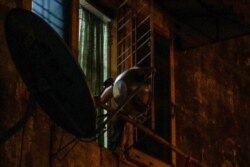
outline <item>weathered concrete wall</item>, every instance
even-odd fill
[[[178,146],[209,165],[215,167],[246,167],[250,165],[249,155],[250,145],[250,128],[249,124],[250,118],[249,110],[250,100],[250,91],[249,87],[250,81],[250,51],[249,47],[250,43],[250,36],[243,37],[200,48],[176,54],[176,99],[178,107],[176,111],[177,119],[177,138]],[[249,10],[250,4],[248,1],[240,0],[236,2],[236,0],[224,1],[229,6],[236,11],[236,13],[244,19],[246,23],[250,23],[250,15]],[[178,165],[182,166],[185,162],[184,158],[179,158]]]
[[[58,151],[61,147],[73,140],[75,137],[67,133],[65,133],[62,129],[58,128],[57,127],[57,132],[55,136],[53,138],[53,153],[58,153],[53,155],[52,158],[52,166],[55,167],[120,167],[127,167],[131,166],[123,162],[119,161],[119,157],[114,154],[110,151],[104,148],[99,147],[97,143],[94,141],[88,142],[90,141],[82,141],[74,142],[71,144],[65,149],[59,152]]]
[[[177,138],[178,146],[195,157],[205,162],[210,166],[217,167],[246,167],[250,165],[249,155],[250,143],[250,128],[249,124],[250,118],[249,110],[250,104],[250,91],[249,87],[250,81],[250,68],[249,63],[250,55],[250,36],[240,38],[223,42],[217,44],[183,52],[176,52],[176,102],[178,107],[176,108],[177,124]],[[185,161],[178,161],[181,167]]]

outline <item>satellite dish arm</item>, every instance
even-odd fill
[[[0,146],[6,142],[8,140],[20,129],[21,129],[32,115],[34,113],[35,101],[35,100],[32,94],[30,94],[29,99],[28,105],[27,106],[27,110],[26,112],[20,120],[10,128],[6,131],[1,134],[0,135]]]

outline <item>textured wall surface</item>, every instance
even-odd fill
[[[215,44],[184,52],[177,52],[176,57],[176,99],[178,107],[176,108],[177,122],[177,136],[178,146],[188,152],[193,156],[201,160],[210,166],[217,167],[245,167],[250,166],[249,154],[250,148],[250,128],[249,124],[250,118],[249,110],[250,104],[250,91],[249,87],[250,81],[250,36],[246,36]],[[250,2],[243,0],[231,0],[223,2],[236,12],[248,25],[250,22],[250,14],[249,12]],[[183,166],[185,160],[179,157],[178,166]]]
[[[249,87],[250,81],[249,75],[250,69],[250,36],[246,36],[217,44],[183,52],[176,52],[175,58],[176,64],[176,93],[177,141],[179,147],[212,167],[250,167],[250,128],[249,124],[250,120],[249,108],[250,102],[250,91]],[[123,167],[130,166],[119,161],[109,150],[101,149],[95,142],[78,142],[75,146],[71,145],[54,156],[50,155],[54,153],[74,138],[58,128],[54,128],[50,120],[41,109],[37,106],[34,114],[25,126],[9,140],[0,147],[0,167],[14,167],[18,166],[29,167],[91,167],[108,166],[106,167],[119,166]],[[9,8],[18,6],[19,0],[0,0],[0,134],[6,130],[22,117],[26,110],[28,99],[28,95],[24,85],[16,71],[9,54],[4,35],[4,28],[3,24],[5,13]],[[245,15],[244,19],[249,22],[249,6],[246,0],[231,0],[227,2],[241,15]],[[178,163],[178,167],[183,167],[185,163],[184,159],[179,156]]]
[[[52,165],[50,166],[57,167],[116,167],[120,166],[123,167],[127,167],[130,165],[127,165],[123,162],[118,161],[116,156],[113,153],[106,149],[99,147],[97,143],[94,141],[90,142],[86,141],[82,141],[74,142],[71,144],[66,148],[59,152],[58,151],[61,147],[73,140],[75,137],[64,132],[59,128],[57,128],[57,132],[53,137],[53,153],[57,153],[52,158]]]
[[[176,100],[178,107],[176,108],[177,122],[177,138],[178,146],[188,152],[193,156],[201,160],[210,166],[217,167],[245,167],[250,166],[249,154],[250,148],[250,128],[249,124],[250,118],[249,110],[250,104],[250,91],[249,87],[250,81],[250,36],[247,36],[222,42],[214,45],[206,46],[197,49],[176,53]],[[229,6],[248,23],[250,22],[250,14],[249,12],[250,2],[242,0],[236,2],[236,0],[224,1]],[[186,160],[179,157],[178,165],[182,167]]]
[[[205,162],[210,166],[217,167],[246,167],[250,165],[249,155],[250,145],[250,128],[249,124],[250,118],[249,110],[250,104],[250,91],[249,87],[250,81],[250,67],[249,62],[250,56],[250,35],[232,40],[184,52],[180,52],[176,54],[176,102],[178,107],[176,108],[177,122],[177,136],[178,146],[195,157]],[[180,166],[185,162],[180,161]]]

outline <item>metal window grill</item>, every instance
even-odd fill
[[[120,3],[118,8],[117,27],[117,63],[117,73],[119,74],[125,70],[135,66],[142,67],[154,67],[154,63],[153,28],[153,0],[146,1],[144,0],[132,1],[134,0],[125,0]],[[148,77],[152,92],[152,100],[145,115],[138,117],[138,120],[142,122],[147,122],[147,127],[154,129],[155,127],[154,95],[154,74],[152,74]],[[133,127],[134,132],[132,138],[134,139],[131,145],[138,140],[137,129]]]

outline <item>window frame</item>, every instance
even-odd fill
[[[80,8],[82,8],[86,10],[90,13],[92,14],[102,21],[107,24],[107,52],[106,56],[107,66],[106,74],[107,80],[110,76],[110,68],[111,62],[110,64],[111,59],[110,50],[110,45],[109,41],[110,33],[110,27],[111,19],[99,10],[98,9],[94,4],[90,3],[85,0],[79,0],[79,5],[77,11],[79,17],[79,13]],[[109,134],[107,130],[103,136],[102,138],[98,138],[96,141],[99,145],[103,147],[108,148],[109,143],[108,138],[109,140]],[[103,115],[107,115],[108,114],[106,110],[103,110]],[[79,18],[78,19],[78,32],[80,31],[79,26]],[[105,118],[104,116],[103,121],[105,121],[106,117]],[[108,125],[105,125],[106,129]],[[104,79],[103,83],[105,81],[105,77]],[[77,55],[79,56],[79,52]],[[79,35],[78,33],[77,38]],[[78,38],[77,41],[79,42]],[[78,50],[80,49],[79,47]]]

